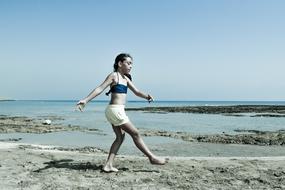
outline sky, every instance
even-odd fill
[[[283,101],[285,97],[285,23],[285,1],[281,0],[128,0],[0,0],[0,96],[20,100],[78,100],[88,95],[90,91],[102,83],[108,74],[112,72],[115,57],[122,52],[130,53],[133,57],[133,68],[131,72],[135,86],[143,92],[151,94],[157,100],[223,101]],[[127,100],[141,100],[130,92]],[[103,93],[95,99],[100,100],[109,99]]]

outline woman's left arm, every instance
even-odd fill
[[[149,102],[154,101],[154,99],[150,94],[146,94],[142,92],[136,88],[132,81],[127,78],[128,84],[129,89],[137,96],[145,99],[149,101]]]

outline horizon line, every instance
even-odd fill
[[[160,99],[162,100],[154,100],[154,102],[285,102],[285,100],[166,100]],[[80,101],[77,99],[3,99],[1,100],[0,98],[0,101]],[[107,102],[111,100],[104,100],[100,99],[98,100],[91,100],[91,102]],[[129,100],[126,102],[147,102],[147,100]]]

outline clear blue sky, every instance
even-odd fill
[[[94,88],[99,85],[112,70],[114,59],[119,52],[128,52],[135,58],[132,73],[136,86],[143,91],[151,93],[157,100],[284,100],[285,94],[285,1],[280,0],[140,0],[5,0],[0,0],[0,97],[7,97],[15,99],[79,99],[85,96]],[[107,99],[103,93],[97,100]],[[136,96],[130,95],[129,100],[137,100]]]

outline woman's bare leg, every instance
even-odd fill
[[[135,144],[149,159],[152,164],[157,164],[162,165],[166,163],[166,160],[158,157],[153,154],[145,144],[138,131],[136,127],[130,122],[127,123],[120,126],[120,127],[131,136]]]
[[[114,126],[112,125],[114,131],[116,135],[116,138],[113,143],[110,149],[108,158],[104,167],[103,168],[104,171],[109,172],[117,172],[118,170],[117,168],[113,167],[113,162],[118,151],[120,147],[124,140],[125,134],[126,133],[117,126]]]

